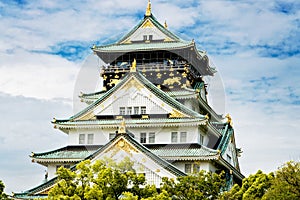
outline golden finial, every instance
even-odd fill
[[[207,113],[204,117],[206,117],[204,118],[208,120],[209,119],[209,115]]]
[[[168,26],[166,21],[165,19],[164,26],[167,30]]]
[[[232,126],[233,125],[232,120],[232,119],[229,113],[225,116],[227,119],[227,123],[228,123]]]
[[[125,122],[124,117],[118,129],[118,134],[125,134],[126,132]]]
[[[134,59],[134,62],[133,60],[132,64],[130,68],[130,72],[136,72],[136,59]]]
[[[148,0],[148,4],[146,10],[145,16],[151,16],[151,2],[152,1]]]

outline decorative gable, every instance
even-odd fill
[[[170,164],[151,153],[151,152],[138,144],[129,136],[124,134],[118,136],[115,140],[108,145],[104,147],[101,151],[95,154],[91,160],[92,163],[98,160],[102,160],[105,158],[110,158],[117,162],[121,162],[124,158],[128,157],[131,161],[135,163],[133,166],[137,173],[141,173],[145,174],[145,177],[148,183],[156,185],[157,188],[159,188],[163,177],[176,178],[178,174],[175,173],[182,173],[176,168],[169,169],[168,166],[172,166]]]
[[[165,96],[165,99],[157,96],[157,94],[147,88],[137,77],[132,74],[129,74],[129,78],[124,78],[128,80],[121,81],[118,86],[119,87],[115,86],[110,93],[106,98],[100,99],[95,102],[87,110],[76,117],[75,120],[94,120],[98,116],[126,115],[140,114],[155,115],[160,115],[169,116],[169,118],[178,118],[191,117],[191,115],[185,113],[178,109],[179,107],[184,109],[184,105],[179,105],[180,103],[168,96]],[[171,104],[167,103],[167,98],[173,102]],[[135,106],[139,109],[138,113],[135,113]],[[172,105],[176,102],[177,108]],[[126,109],[132,109],[130,111]]]
[[[174,40],[164,33],[149,19],[151,18],[147,18],[136,30],[123,41],[120,43],[142,42],[141,41],[147,42],[156,41],[167,41],[169,42],[174,41]]]

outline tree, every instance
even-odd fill
[[[275,172],[275,178],[272,183],[272,185],[268,191],[266,193],[263,198],[264,199],[275,199],[273,200],[281,199],[296,200],[300,199],[300,162],[296,162],[290,161],[285,164]]]
[[[255,174],[250,176],[244,179],[243,179],[241,188],[240,186],[236,184],[232,187],[230,191],[226,192],[223,193],[221,199],[232,200],[257,200],[262,198],[268,189],[271,185],[271,181],[272,181],[274,177],[272,173],[270,174],[265,174],[260,170]]]
[[[4,183],[0,180],[0,198],[1,200],[5,200],[9,198],[7,196],[4,192],[4,190],[5,186]]]
[[[300,199],[300,163],[291,161],[285,164],[275,172],[269,174],[265,174],[260,170],[255,174],[248,177],[243,180],[242,186],[234,185],[230,191],[223,193],[220,199],[225,200],[253,200],[257,199],[268,200],[293,200]]]
[[[203,170],[198,173],[187,176],[178,177],[176,181],[173,179],[163,178],[163,184],[160,191],[166,191],[167,194],[174,199],[199,200],[212,199],[217,199],[219,196],[222,190],[225,186],[225,180],[223,172],[219,174],[215,173],[207,172]]]
[[[83,161],[76,166],[76,172],[62,167],[58,169],[57,173],[58,177],[57,183],[49,192],[48,199],[67,199],[74,200],[102,199],[110,200],[115,199],[119,199],[123,194],[128,199],[136,199],[146,198],[157,194],[156,188],[152,186],[148,185],[142,188],[140,186],[145,184],[145,176],[136,174],[133,168],[133,162],[131,162],[129,158],[125,158],[122,162],[116,163],[111,159],[106,159],[102,161],[96,161],[92,166],[89,160]]]

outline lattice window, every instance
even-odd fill
[[[140,133],[140,143],[146,143],[146,138],[147,136],[146,135],[148,134],[144,133]]]
[[[119,110],[119,114],[121,115],[125,115],[125,107],[120,107]]]
[[[173,143],[177,143],[178,139],[178,133],[176,132],[171,132],[171,142]]]
[[[88,134],[88,139],[87,143],[89,144],[93,144],[94,142],[94,134]]]
[[[146,114],[146,107],[141,107],[141,114]]]
[[[185,143],[187,140],[187,132],[181,132],[180,135],[180,141],[181,143]]]
[[[139,114],[139,107],[134,107],[134,114],[137,115]]]
[[[79,134],[79,144],[85,144],[85,134]]]
[[[149,143],[155,143],[155,133],[154,132],[150,132],[149,135]]]
[[[190,164],[185,164],[185,173],[191,173],[192,171],[192,165]]]

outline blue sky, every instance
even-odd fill
[[[152,11],[161,24],[166,20],[171,31],[188,40],[195,39],[198,49],[206,50],[218,71],[216,77],[208,79],[210,100],[221,113],[231,113],[233,120],[237,145],[245,151],[240,159],[242,171],[246,176],[260,169],[266,172],[273,171],[282,164],[291,159],[299,161],[300,157],[299,113],[300,109],[300,90],[298,86],[300,79],[300,2],[295,0],[235,1],[226,0],[196,1],[190,0],[186,1],[152,0]],[[80,75],[85,73],[82,65],[91,53],[90,47],[94,44],[106,44],[119,38],[130,30],[143,16],[148,0],[129,1],[119,0],[106,1],[102,0],[68,1],[48,0],[40,1],[36,0],[0,1],[0,72],[0,109],[1,113],[0,130],[0,177],[4,182],[8,193],[25,190],[40,183],[43,178],[44,168],[31,162],[28,156],[31,151],[42,152],[66,145],[66,136],[51,126],[50,122],[53,117],[64,118],[73,114],[73,96],[78,95]],[[96,88],[98,75],[96,69],[91,74],[87,88]],[[225,92],[225,97],[219,94]]]

